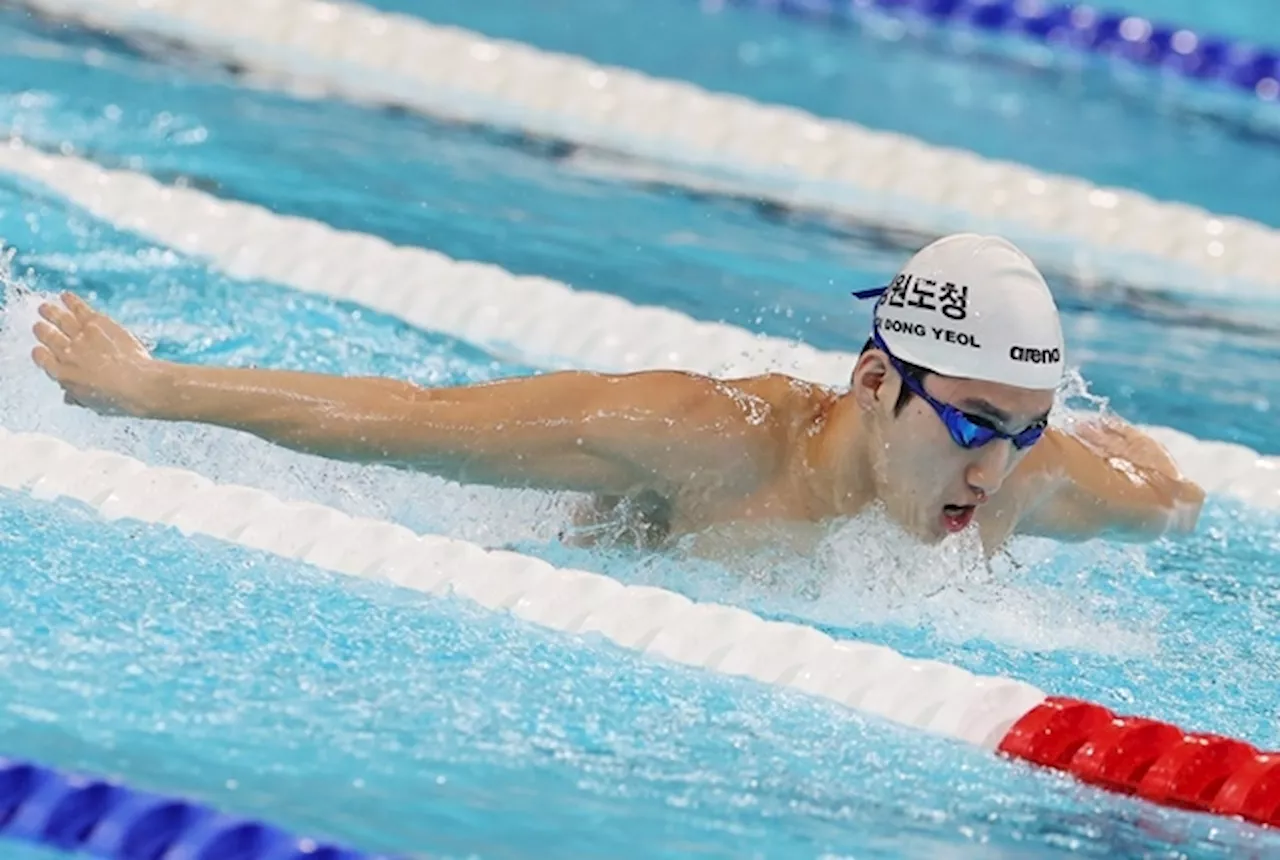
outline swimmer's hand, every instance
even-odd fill
[[[33,329],[38,343],[32,352],[33,361],[63,389],[65,402],[83,406],[102,414],[141,416],[147,412],[148,392],[160,363],[154,360],[143,345],[119,323],[96,311],[76,295],[68,292],[61,295],[61,302],[46,302],[39,307],[40,320]]]

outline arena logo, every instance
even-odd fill
[[[1061,358],[1061,353],[1058,347],[1046,349],[1018,346],[1014,346],[1010,348],[1010,358],[1015,361],[1039,364],[1049,364],[1058,363]]]

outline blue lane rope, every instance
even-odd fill
[[[388,856],[368,854],[302,838],[257,820],[233,817],[190,801],[146,793],[97,778],[59,772],[37,764],[0,758],[0,837],[25,841],[85,856],[118,860],[395,860]]]
[[[1106,11],[1083,5],[1054,5],[1038,0],[726,0],[731,5],[774,9],[784,14],[836,24],[849,24],[870,10],[896,16],[916,16],[942,24],[969,26],[978,30],[1024,37],[1047,45],[1059,46],[1120,58],[1142,66],[1160,68],[1188,78],[1218,83],[1249,91],[1264,101],[1280,100],[1280,51],[1214,36],[1120,12]]]

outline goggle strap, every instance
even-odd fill
[[[877,297],[884,294],[888,289],[887,285],[879,287],[856,291],[853,291],[852,294],[856,299],[863,300]]]

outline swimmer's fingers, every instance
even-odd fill
[[[56,381],[58,380],[57,367],[57,362],[52,353],[46,346],[38,345],[32,351],[31,356],[33,361],[47,376]]]
[[[82,329],[79,321],[69,309],[55,302],[46,302],[40,306],[38,312],[42,318],[58,328],[68,336],[74,336]]]
[[[71,340],[63,330],[48,322],[40,321],[33,326],[33,331],[38,341],[51,355],[51,359],[57,355],[63,355],[69,352],[71,348]]]
[[[60,295],[64,303],[69,310],[82,325],[94,319],[98,314],[90,305],[74,293],[67,291]]]

